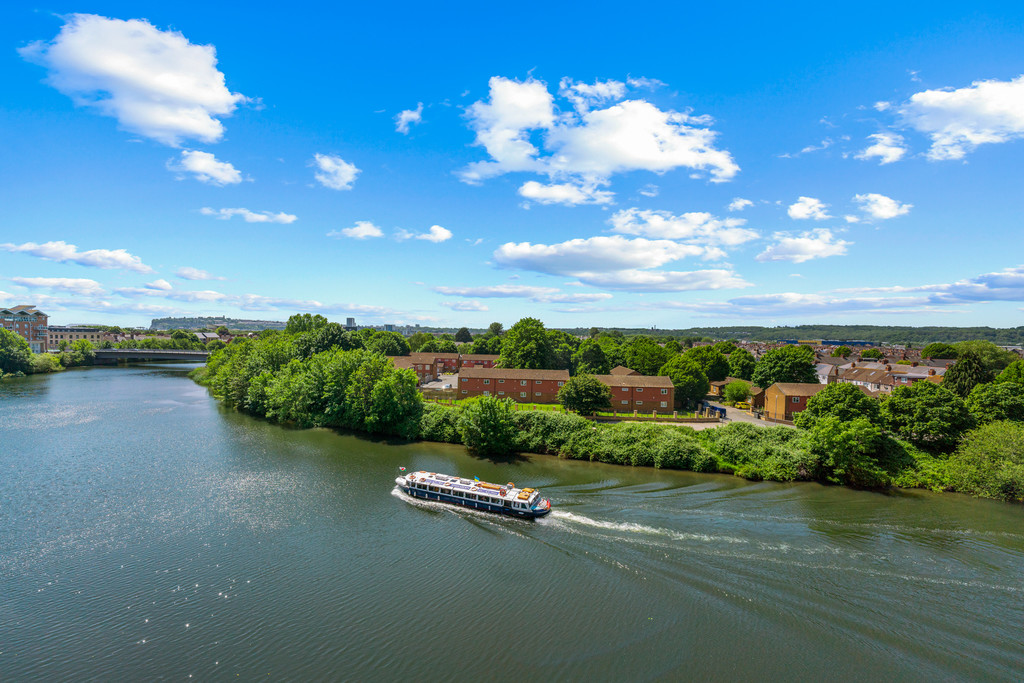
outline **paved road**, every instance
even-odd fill
[[[729,422],[748,422],[762,427],[775,426],[780,423],[770,422],[757,418],[746,411],[727,406],[713,401],[707,401],[714,407],[726,410],[726,422],[721,424],[726,424]],[[793,425],[782,425],[791,427]]]

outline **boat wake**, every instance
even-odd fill
[[[628,535],[651,538],[666,538],[678,541],[695,541],[719,543],[723,542],[733,544],[748,544],[748,540],[740,538],[727,536],[714,536],[706,534],[682,532],[630,522],[615,522],[595,519],[570,512],[556,509],[551,512],[549,524],[556,522],[561,522],[563,527],[572,532],[572,526],[583,526],[613,532],[622,532]]]

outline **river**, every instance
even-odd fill
[[[734,477],[627,468],[534,455],[501,462],[471,458],[462,447],[430,443],[395,444],[322,430],[293,431],[226,410],[185,376],[189,366],[157,365],[82,369],[0,383],[0,680],[439,680],[472,679],[503,681],[534,675],[561,680],[797,679],[862,680],[1021,680],[1024,669],[1024,512],[1019,506],[922,491],[885,495],[810,484],[751,483]],[[409,500],[393,490],[400,466],[538,487],[554,502],[552,515],[532,523]]]

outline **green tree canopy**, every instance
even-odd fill
[[[611,392],[608,386],[591,376],[584,374],[578,374],[567,381],[560,389],[558,393],[558,402],[568,410],[572,410],[584,415],[588,415],[598,411],[610,409],[611,405]]]
[[[735,377],[746,380],[751,380],[756,365],[756,361],[750,352],[741,348],[739,348],[729,355],[729,375]]]
[[[730,369],[729,362],[717,346],[704,346],[694,347],[684,352],[683,356],[696,362],[701,368],[709,381],[722,381],[728,376]]]
[[[972,340],[955,343],[959,358],[962,358],[964,353],[970,352],[975,354],[984,367],[992,374],[998,374],[1009,365],[1019,359],[1017,355],[1001,348],[992,342],[984,340]]]
[[[737,349],[737,347],[733,342],[729,341],[720,341],[713,345],[712,349],[713,348],[720,353],[727,356]]]
[[[503,368],[530,369],[555,369],[555,350],[542,322],[535,318],[526,317],[522,319],[512,326],[505,335],[502,344],[497,366]]]
[[[861,358],[877,359],[881,359],[885,356],[877,349],[872,348],[868,348],[861,352]]]
[[[861,417],[848,421],[832,415],[821,416],[809,431],[806,440],[808,450],[815,456],[819,471],[815,473],[817,477],[834,483],[867,488],[877,488],[887,486],[890,479],[874,457],[883,447],[885,437],[880,427]]]
[[[958,355],[957,349],[954,345],[941,342],[934,342],[925,346],[922,350],[921,354],[922,358],[931,359],[955,359]]]
[[[295,314],[289,317],[285,329],[286,333],[294,334],[313,331],[320,327],[327,324],[328,320],[323,316],[318,314],[314,315],[306,313],[304,314]]]
[[[611,367],[607,357],[601,345],[591,339],[582,342],[576,352],[572,357],[572,363],[577,373],[582,374],[604,375],[610,372]]]
[[[756,386],[767,388],[776,383],[815,383],[817,379],[814,362],[814,354],[808,347],[788,345],[767,351],[757,363],[751,379]]]
[[[793,422],[800,428],[808,429],[814,425],[820,417],[832,416],[844,422],[849,422],[862,417],[873,424],[880,424],[881,413],[878,399],[868,396],[855,385],[847,383],[830,384],[808,399],[805,410],[796,414]]]
[[[983,424],[995,421],[1024,421],[1024,385],[1010,382],[994,382],[986,384],[979,384],[973,388],[966,400],[967,408],[978,423]]]
[[[625,365],[630,368],[644,375],[655,375],[668,359],[668,354],[658,343],[648,336],[640,335],[631,339],[628,343],[624,345]]]
[[[733,403],[737,402],[746,401],[750,396],[750,383],[742,380],[734,380],[725,386],[724,393],[725,399]]]
[[[710,383],[701,366],[695,361],[682,355],[677,355],[664,364],[658,371],[658,375],[669,377],[673,383],[676,402],[684,406],[691,406],[705,397],[710,389]]]
[[[882,419],[886,428],[900,438],[926,449],[944,451],[954,448],[963,434],[974,426],[974,421],[963,400],[953,392],[927,381],[920,381],[911,385],[894,389],[889,398],[882,402]]]
[[[28,341],[19,335],[4,328],[0,328],[0,374],[17,373],[15,372],[27,373],[32,368],[32,352]]]
[[[488,334],[496,336],[499,336],[503,334],[504,330],[502,323],[498,322],[492,322],[488,328]]]
[[[419,351],[423,353],[455,353],[459,351],[454,341],[439,339],[431,339],[420,347]]]
[[[410,346],[411,352],[416,352],[420,351],[421,347],[429,341],[434,339],[434,335],[428,332],[419,331],[413,334],[407,340]]]
[[[366,343],[366,349],[387,356],[405,356],[410,354],[410,347],[408,342],[402,335],[395,332],[383,331],[377,331]]]
[[[852,353],[852,349],[848,346],[843,345],[836,348],[831,352],[830,357],[844,357],[848,356]]]
[[[1024,360],[1017,360],[1006,367],[996,378],[995,382],[1009,382],[1024,385]]]
[[[463,443],[472,453],[480,455],[505,455],[515,451],[517,431],[514,421],[514,402],[510,399],[501,399],[491,396],[481,396],[463,402],[457,424],[457,428]]]
[[[955,453],[950,456],[947,463],[947,473],[949,482],[955,490],[974,495],[1014,502],[1024,501],[1024,424],[1017,422],[992,422],[968,433]]]
[[[682,351],[682,347],[678,340],[674,338],[669,338],[665,343],[663,348],[670,357],[681,352]]]
[[[230,335],[230,329],[222,324],[215,329],[215,333],[222,336]]]
[[[977,385],[992,381],[993,375],[985,366],[977,354],[969,349],[960,353],[959,359],[946,372],[943,378],[942,386],[962,397],[967,397]]]
[[[472,342],[473,338],[467,327],[462,327],[455,333],[455,337],[454,341],[460,343],[465,343]]]

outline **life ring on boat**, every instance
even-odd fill
[[[503,488],[499,490],[499,494],[502,496],[505,496],[506,494],[506,490]]]

